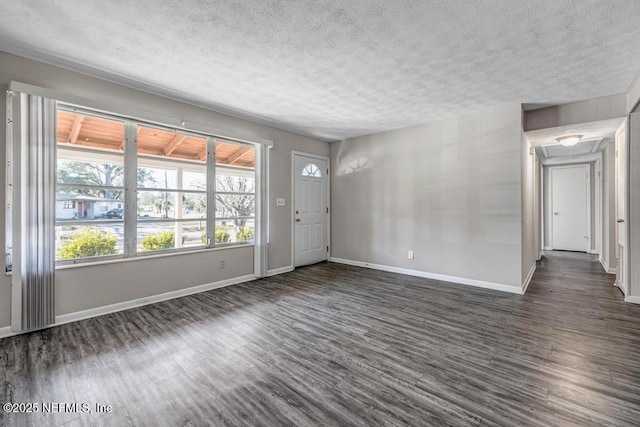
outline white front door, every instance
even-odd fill
[[[626,228],[626,195],[627,157],[626,132],[626,126],[624,125],[617,130],[615,137],[615,146],[616,156],[615,173],[616,188],[615,192],[616,206],[616,256],[617,260],[616,277],[616,285],[621,288],[624,294],[627,295],[627,286],[625,278],[626,260],[627,237]]]
[[[590,251],[589,237],[590,233],[589,214],[590,212],[589,197],[590,170],[588,165],[576,165],[578,166],[556,167],[550,169],[552,192],[551,202],[552,222],[552,246],[553,250]]]
[[[308,265],[327,260],[328,256],[328,237],[327,222],[328,214],[327,185],[328,161],[324,159],[294,154],[294,219],[295,223],[294,230],[294,267]]]

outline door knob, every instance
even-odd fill
[[[559,212],[554,212],[554,215],[557,216],[559,215]]]
[[[300,222],[302,220],[300,218],[296,218],[295,220],[296,222]]]
[[[626,221],[623,219],[617,219],[617,223],[623,223]]]

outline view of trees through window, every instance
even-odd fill
[[[105,117],[63,109],[57,111],[58,121],[56,215],[56,244],[58,261],[101,256],[133,256],[137,253],[167,250],[210,247],[215,245],[254,241],[255,225],[255,146],[179,132],[168,129],[137,124],[136,151],[128,150],[126,156],[134,156],[137,167],[134,178],[127,178],[125,155],[125,119]],[[131,214],[126,207],[125,193],[128,187],[135,195],[135,214]],[[135,234],[136,246],[127,250],[124,237],[126,232]],[[215,170],[214,188],[207,188],[208,176]],[[215,169],[208,160],[207,151],[215,155]],[[125,227],[125,221],[135,221],[135,227]],[[215,200],[211,207],[208,200]]]

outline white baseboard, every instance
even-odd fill
[[[526,294],[525,293],[535,272],[537,265],[534,263],[531,268],[528,274],[523,283],[522,288],[522,294]]]
[[[266,277],[268,277],[293,271],[294,267],[292,265],[270,270],[269,269],[266,273]]]
[[[599,261],[601,264],[606,273],[611,274],[616,274],[616,269],[614,268],[609,267],[609,266],[602,256],[600,256],[599,259]]]
[[[76,321],[82,320],[107,314],[130,309],[168,300],[203,292],[250,281],[255,279],[255,275],[247,275],[235,278],[223,280],[160,294],[123,302],[67,314],[56,316],[56,320],[54,324],[47,326],[52,327]],[[12,331],[10,327],[0,328],[0,338],[25,333]]]
[[[618,287],[626,298],[627,294],[628,295],[627,289],[626,285],[621,285],[615,280],[613,284],[613,286]]]
[[[552,251],[553,249],[552,247],[546,246],[542,249],[545,251]]]
[[[206,291],[220,288],[250,281],[256,278],[252,275],[247,275],[201,285],[151,296],[123,302],[58,316],[56,318],[55,326],[76,321],[125,310],[159,302],[199,293]]]
[[[588,253],[592,254],[599,255],[599,251],[595,249],[593,249],[588,252]]]
[[[634,303],[636,304],[640,304],[640,296],[626,296],[625,299],[626,302]]]
[[[379,270],[420,277],[442,281],[478,287],[518,294],[522,294],[522,289],[521,287],[497,283],[440,274],[383,265],[364,262],[332,257],[328,260],[332,262]]]
[[[539,251],[537,258],[538,261],[542,258],[543,254],[543,253],[542,249],[541,251]]]

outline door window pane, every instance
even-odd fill
[[[308,177],[321,178],[322,174],[319,168],[316,164],[312,163],[308,163],[303,169],[301,173],[303,177]]]

